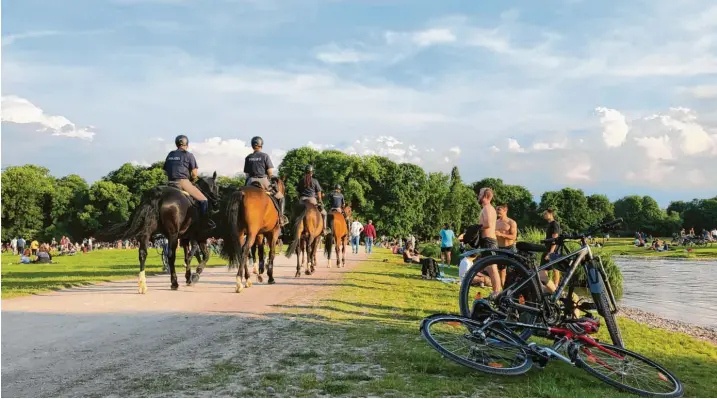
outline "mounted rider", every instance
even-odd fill
[[[256,136],[251,139],[251,146],[254,151],[245,158],[244,171],[246,178],[246,187],[256,182],[260,184],[263,189],[271,193],[279,201],[280,215],[279,222],[281,227],[288,223],[288,218],[284,215],[285,205],[285,198],[283,194],[277,190],[274,183],[278,177],[274,175],[274,166],[268,154],[262,152],[263,144],[263,138]]]
[[[334,190],[329,196],[330,212],[337,211],[341,213],[344,217],[346,221],[347,225],[347,230],[349,226],[348,218],[345,212],[344,213],[344,208],[346,204],[344,196],[341,191],[343,187],[338,183],[334,186]]]
[[[167,176],[170,185],[178,188],[186,192],[198,202],[200,214],[200,228],[206,231],[212,230],[216,227],[215,223],[209,218],[208,205],[208,201],[205,195],[192,182],[198,180],[198,166],[195,158],[193,154],[187,151],[188,147],[188,137],[184,135],[179,135],[175,139],[176,150],[171,151],[167,156],[163,168]]]
[[[298,202],[303,205],[309,203],[317,206],[323,216],[324,228],[324,234],[327,234],[327,213],[323,205],[323,196],[322,189],[317,179],[313,177],[314,171],[314,167],[308,164],[305,168],[305,174],[296,187],[300,197]]]

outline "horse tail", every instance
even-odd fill
[[[144,193],[141,203],[135,209],[130,217],[127,221],[116,224],[106,229],[99,231],[95,234],[97,240],[108,242],[130,238],[135,238],[144,232],[144,235],[151,235],[156,227],[156,222],[159,203],[162,192],[162,188],[156,187]]]
[[[243,209],[244,191],[240,190],[233,193],[232,196],[227,205],[226,211],[228,220],[227,222],[228,236],[224,243],[221,256],[225,259],[229,260],[230,265],[239,263],[242,253],[242,249],[240,243],[240,237],[238,229],[239,222],[239,218]]]
[[[332,249],[334,242],[335,235],[335,231],[331,231],[326,239],[325,244],[325,255],[330,259]],[[335,230],[337,224],[334,215],[333,230]]]
[[[292,241],[285,253],[286,257],[290,258],[293,253],[295,253],[297,247],[299,243],[301,238],[301,233],[300,228],[309,208],[305,207],[303,211],[295,221],[294,230],[294,236]]]

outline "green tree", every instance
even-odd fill
[[[542,194],[540,205],[541,209],[553,208],[556,213],[556,219],[560,222],[562,230],[574,232],[582,231],[590,226],[591,213],[588,207],[588,201],[582,190],[570,188],[564,188],[559,191],[549,191]]]
[[[416,230],[418,237],[427,238],[437,236],[443,222],[444,224],[448,218],[446,216],[447,210],[444,204],[450,193],[450,188],[449,184],[450,178],[448,175],[437,172],[429,173],[426,182],[426,201],[423,209],[424,213],[422,221]]]
[[[517,185],[505,185],[501,179],[493,178],[485,178],[473,184],[473,189],[476,194],[484,187],[488,187],[492,189],[494,193],[493,205],[498,205],[507,204],[509,208],[509,216],[514,219],[520,228],[527,227],[540,220],[537,217],[537,206],[530,191],[524,187]]]
[[[605,195],[599,194],[594,194],[587,197],[587,203],[590,215],[589,223],[592,224],[612,220],[614,219],[614,205]]]
[[[54,191],[52,197],[52,204],[50,216],[51,220],[48,226],[46,227],[44,236],[48,239],[54,238],[58,239],[63,235],[68,236],[76,240],[85,236],[85,231],[84,226],[78,215],[89,202],[89,187],[86,181],[78,175],[73,174],[54,180]]]
[[[127,187],[122,184],[117,184],[110,181],[101,180],[94,183],[89,190],[89,198],[90,202],[79,216],[88,231],[91,232],[108,227],[113,224],[127,221],[130,215],[130,203],[132,195]]]
[[[38,236],[43,233],[45,224],[49,217],[48,213],[51,205],[54,188],[54,180],[49,174],[49,170],[44,167],[33,165],[7,167],[1,174],[2,194],[2,239],[7,240],[17,236],[22,236],[26,238],[43,238]]]
[[[285,181],[287,193],[287,204],[297,203],[299,197],[296,188],[300,179],[304,174],[304,168],[310,164],[314,164],[320,153],[312,148],[306,147],[289,150],[283,159],[282,163],[279,168],[279,175],[285,177]],[[290,209],[287,205],[287,210]]]

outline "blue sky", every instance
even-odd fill
[[[333,148],[356,154],[382,154],[398,161],[414,162],[431,171],[446,171],[458,164],[466,181],[491,176],[528,187],[537,197],[544,191],[569,186],[606,194],[613,199],[635,193],[652,195],[664,206],[671,199],[714,196],[717,178],[717,6],[711,1],[589,1],[572,0],[495,2],[378,0],[66,0],[2,1],[2,166],[30,163],[44,164],[56,175],[77,173],[92,181],[125,162],[150,163],[164,157],[175,134],[187,134],[202,170],[231,174],[241,170],[249,138],[262,134],[268,151],[278,162],[287,149],[307,144],[320,149]]]

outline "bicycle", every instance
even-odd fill
[[[681,397],[684,391],[683,386],[675,375],[659,364],[643,356],[618,346],[598,342],[590,336],[599,330],[600,320],[588,317],[570,321],[555,327],[527,324],[502,320],[502,315],[490,313],[481,321],[460,316],[437,314],[425,318],[418,329],[431,346],[444,356],[455,362],[481,372],[510,376],[525,374],[536,364],[542,369],[551,359],[557,359],[582,369],[609,385],[642,396],[671,397]],[[528,343],[513,331],[516,327],[541,330],[544,336],[553,339],[553,346],[544,346],[533,342]],[[449,336],[445,344],[438,341],[444,336]],[[490,309],[488,303],[482,303],[483,307]]]
[[[160,236],[160,237],[154,240],[153,245],[156,250],[162,261],[163,267],[163,272],[168,274],[169,270],[169,265],[168,254],[169,250],[168,241],[166,238]]]
[[[584,233],[574,235],[564,234],[554,239],[542,240],[547,245],[557,244],[556,256],[545,264],[537,267],[535,260],[535,253],[546,253],[548,248],[540,245],[520,242],[515,245],[520,253],[498,249],[475,249],[462,254],[461,257],[488,252],[493,254],[478,258],[464,276],[461,285],[459,300],[460,312],[463,317],[480,317],[480,310],[475,307],[475,301],[480,298],[480,290],[476,296],[470,292],[475,276],[489,266],[494,264],[506,269],[506,278],[503,290],[494,299],[492,306],[508,320],[522,322],[526,325],[535,324],[539,318],[548,326],[557,324],[566,319],[574,318],[578,311],[588,312],[596,309],[604,319],[613,344],[623,348],[624,344],[615,316],[618,307],[601,260],[599,256],[593,256],[591,248],[586,241],[587,237],[599,231],[607,232],[616,228],[622,223],[622,218],[593,226]],[[592,298],[594,302],[579,300],[575,303],[574,282],[578,266],[583,266]],[[555,269],[564,273],[554,293],[545,293],[538,273],[549,269]],[[580,240],[580,248],[573,252],[568,253],[565,245],[568,240]],[[520,333],[521,339],[528,339],[533,333],[532,329],[524,328]],[[567,295],[563,297],[563,292],[570,283]]]

